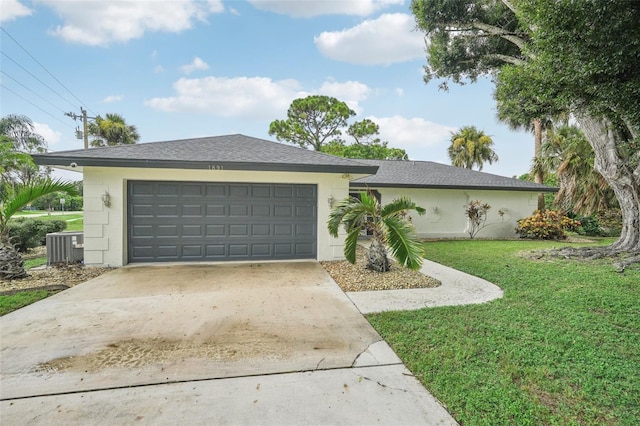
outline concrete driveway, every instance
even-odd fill
[[[163,424],[172,423],[211,424],[456,424],[450,416],[404,367],[391,350],[317,262],[249,264],[199,264],[145,265],[124,267],[0,318],[0,422],[10,424],[105,424],[124,423]]]

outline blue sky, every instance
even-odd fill
[[[348,103],[357,113],[355,120],[370,118],[380,125],[381,138],[391,146],[405,149],[411,159],[449,163],[446,152],[452,131],[471,124],[492,136],[500,162],[485,166],[484,171],[511,177],[528,171],[533,155],[533,135],[513,131],[497,120],[492,85],[488,79],[462,86],[450,84],[450,92],[439,91],[437,81],[425,86],[421,70],[426,61],[424,34],[416,31],[408,0],[237,0],[233,1],[157,0],[1,0],[0,17],[2,23],[1,42],[1,116],[14,113],[30,116],[52,151],[82,148],[82,141],[75,138],[76,123],[63,112],[80,113],[80,100],[91,115],[117,113],[136,126],[144,142],[239,133],[272,140],[267,127],[273,119],[284,119],[291,100],[313,94],[333,96]]]

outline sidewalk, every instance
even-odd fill
[[[362,314],[387,311],[404,310],[415,310],[427,307],[449,306],[485,303],[503,297],[503,291],[497,286],[485,280],[431,261],[425,260],[419,271],[441,281],[441,286],[434,288],[373,291],[361,292],[350,292],[346,293]]]

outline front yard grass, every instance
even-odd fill
[[[39,290],[37,291],[29,291],[21,292],[10,295],[0,295],[0,317],[14,311],[43,299],[55,293],[44,290]]]
[[[560,243],[525,241],[442,241],[425,243],[427,258],[491,281],[504,289],[504,298],[482,305],[423,309],[416,311],[394,312],[367,315],[368,319],[416,376],[448,409],[457,421],[465,425],[528,424],[640,425],[640,271],[636,269],[619,274],[606,262],[585,262],[529,258],[522,254],[533,250],[557,247]]]

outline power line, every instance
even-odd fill
[[[64,114],[65,112],[64,110],[42,96],[13,77],[5,72],[1,70],[0,69],[0,73],[4,75],[14,81],[21,86],[35,95],[39,97],[39,98],[53,106],[55,108],[59,110]]]
[[[61,98],[71,105],[75,107],[76,107],[74,104],[64,97],[59,93],[41,80],[32,73],[25,68],[12,58],[10,57],[5,53],[0,51],[1,54],[6,57],[13,62],[39,82],[56,94]]]
[[[61,86],[82,105],[87,105],[83,102],[74,94],[58,79],[41,63],[25,48],[12,36],[2,27],[0,25],[0,29],[12,40],[30,57],[39,65]],[[94,112],[87,106],[87,107],[94,115],[98,115]]]
[[[73,129],[73,127],[67,122],[61,120],[39,106],[30,101],[6,86],[0,82],[0,87],[1,87],[17,96],[22,99],[26,102],[39,109],[43,112],[66,126],[67,126]]]

